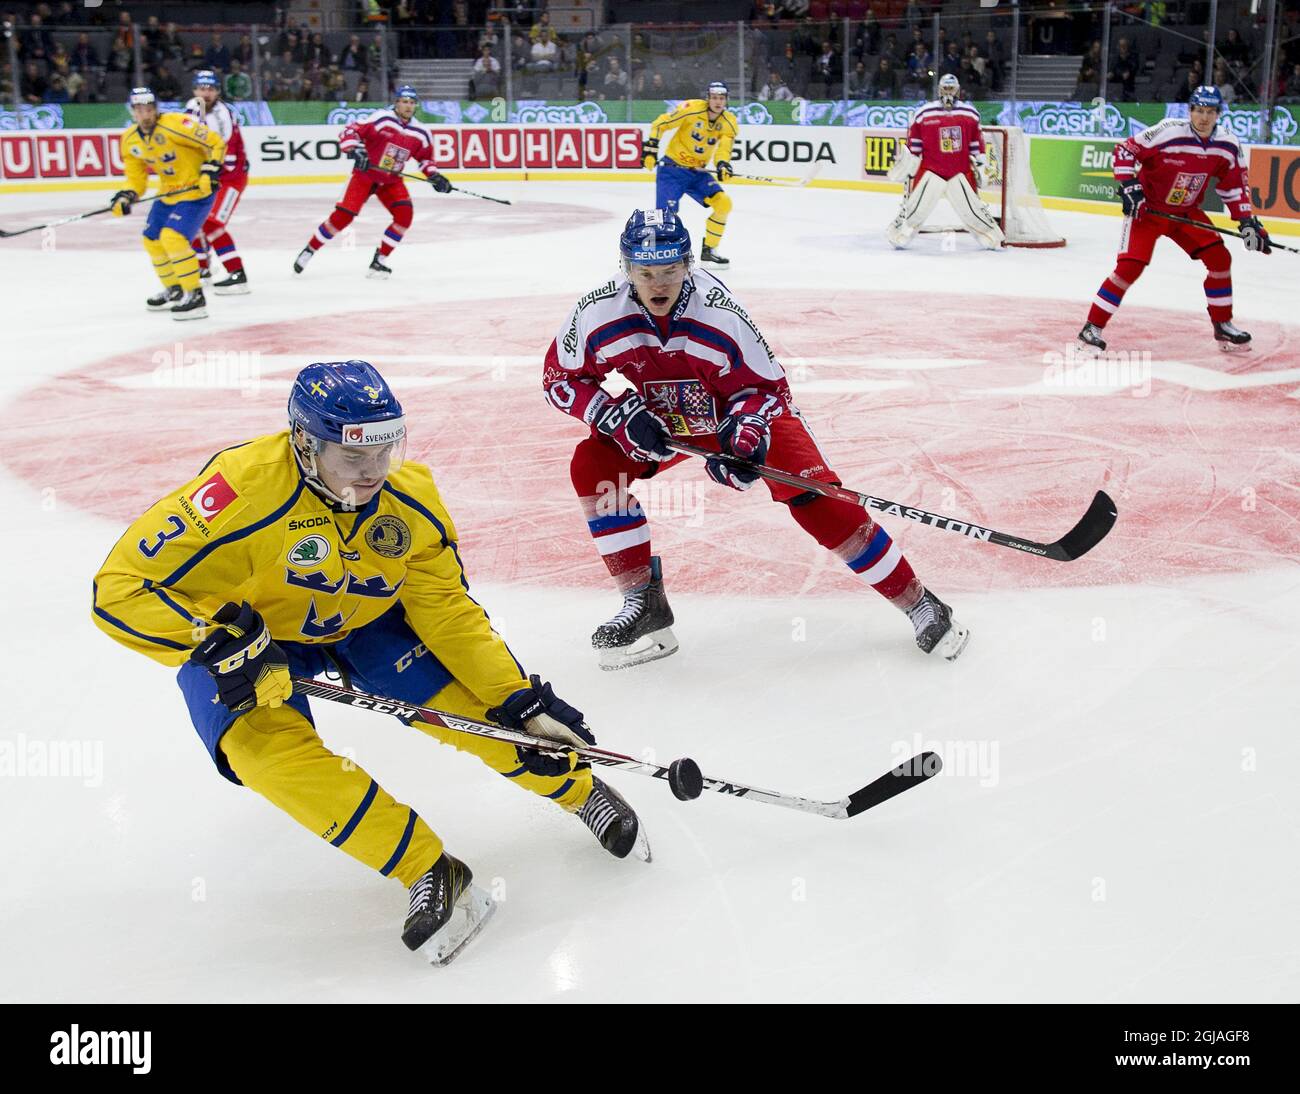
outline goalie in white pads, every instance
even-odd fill
[[[898,215],[886,230],[886,237],[895,248],[905,248],[930,215],[941,197],[945,196],[966,229],[987,249],[1001,248],[1004,236],[997,220],[979,197],[976,168],[982,176],[988,169],[979,113],[971,104],[959,102],[960,84],[950,73],[939,80],[939,100],[923,104],[911,118],[906,147],[902,148],[888,177],[905,183],[906,193]]]

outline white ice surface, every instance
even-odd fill
[[[950,773],[857,819],[841,823],[710,795],[685,805],[647,779],[611,776],[637,807],[655,850],[652,865],[610,860],[577,821],[515,789],[469,758],[386,719],[318,704],[317,721],[330,747],[347,748],[400,800],[411,803],[505,901],[491,926],[449,970],[432,970],[398,942],[406,895],[213,772],[168,671],[111,643],[89,623],[90,579],[124,524],[87,513],[0,464],[3,583],[0,742],[76,740],[102,749],[102,780],[0,776],[0,997],[6,1001],[888,1000],[1293,1001],[1300,997],[1297,694],[1300,671],[1300,546],[1265,553],[1252,571],[1070,588],[976,588],[952,599],[974,637],[959,663],[933,665],[912,648],[905,623],[868,591],[840,597],[674,594],[681,653],[633,673],[601,674],[587,639],[617,603],[609,589],[479,581],[474,589],[523,662],[561,684],[612,749],[697,758],[708,774],[833,799],[879,775],[915,745],[949,751]],[[416,195],[422,217],[393,263],[399,274],[382,286],[360,279],[368,242],[349,257],[326,251],[298,285],[287,271],[297,244],[259,245],[258,208],[291,197],[286,187],[251,188],[235,227],[256,293],[214,303],[207,333],[359,306],[580,293],[610,273],[618,221],[647,192],[638,186],[533,184],[477,186],[520,199],[590,206],[600,214],[550,233],[500,234],[477,205],[478,232],[439,240],[433,198]],[[740,189],[727,243],[734,291],[860,287],[916,294],[918,357],[946,290],[1079,301],[1077,322],[1113,258],[1116,220],[1052,213],[1072,243],[1065,251],[987,255],[968,248],[891,253],[878,234],[894,203],[880,194]],[[138,298],[154,290],[141,251],[44,250],[0,244],[0,384],[10,425],[58,411],[23,398],[42,378],[170,337],[167,318],[145,315]],[[1238,320],[1293,321],[1300,269],[1289,255],[1236,264]],[[1170,249],[1134,290],[1129,302],[1186,312],[1188,329],[1205,338],[1198,277]],[[93,205],[99,195],[0,196],[0,225]],[[49,472],[93,476],[109,454],[84,445],[70,419]],[[299,187],[301,238],[329,208],[336,187]],[[973,573],[997,549],[946,537]],[[988,766],[962,775],[954,749],[983,747]],[[485,353],[508,317],[483,316]],[[573,505],[560,463],[548,494]],[[929,544],[941,531],[913,529],[907,545]],[[147,449],[151,439],[132,430],[121,445]],[[533,484],[511,500],[522,512],[534,501]],[[726,528],[709,550],[726,566]],[[579,523],[571,552],[589,562]],[[1295,470],[1298,431],[1284,447]],[[808,549],[792,527],[789,550]]]

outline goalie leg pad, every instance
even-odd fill
[[[949,202],[966,228],[988,249],[998,249],[1002,244],[1004,236],[997,222],[964,175],[958,174],[946,182],[946,194]]]
[[[886,231],[887,238],[897,248],[904,247],[924,223],[945,191],[945,181],[930,172],[926,172],[915,181],[904,199],[898,215]]]

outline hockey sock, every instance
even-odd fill
[[[208,242],[204,235],[200,234],[191,241],[191,246],[198,258],[200,271],[207,271],[209,267],[209,251]]]
[[[806,505],[792,505],[790,511],[795,520],[823,546],[830,550],[876,591],[901,610],[912,608],[923,594],[924,589],[905,557],[886,531],[875,523],[859,506],[833,499],[818,497]]]
[[[241,271],[243,267],[242,259],[237,254],[234,241],[226,230],[222,228],[213,233],[209,238],[211,246],[227,272],[232,274]],[[206,265],[206,255],[203,263]]]
[[[381,257],[387,257],[402,240],[406,230],[411,225],[413,218],[413,209],[410,201],[399,201],[389,207],[393,218],[383,235],[378,250]]]
[[[171,261],[172,271],[175,281],[185,292],[192,292],[200,287],[199,263],[190,241],[180,234],[169,228],[164,228],[160,234],[159,242],[164,246]]]
[[[1088,314],[1088,322],[1099,328],[1104,328],[1112,315],[1117,310],[1126,292],[1142,273],[1146,264],[1133,259],[1121,258],[1117,263],[1116,268],[1100,287]]]
[[[173,270],[171,260],[165,247],[160,241],[143,237],[143,244],[153,263],[154,270],[165,289],[178,284]]]
[[[714,249],[719,245],[725,229],[728,216],[732,208],[732,202],[729,196],[724,192],[719,192],[708,199],[705,203],[710,209],[710,214],[706,221],[704,239],[704,245]]]
[[[592,536],[599,552],[620,592],[627,592],[650,582],[651,543],[648,523],[639,502],[619,484],[619,490],[579,497]]]
[[[321,223],[308,243],[311,250],[317,251],[347,227],[357,215],[355,211],[349,210],[338,204],[327,220]]]
[[[1231,258],[1227,248],[1218,241],[1204,249],[1196,252],[1191,257],[1200,259],[1207,267],[1207,275],[1203,283],[1207,304],[1207,310],[1211,321],[1217,323],[1230,321],[1233,315],[1231,274],[1230,270]]]

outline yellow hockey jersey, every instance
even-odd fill
[[[427,649],[486,706],[495,706],[527,683],[521,668],[470,593],[458,553],[456,531],[427,467],[409,461],[390,476],[374,499],[356,512],[336,512],[307,487],[295,461],[287,430],[219,452],[192,481],[155,503],[117,542],[94,580],[93,622],[113,639],[166,665],[181,665],[202,638],[201,629],[224,602],[247,600],[263,616],[276,642],[335,643],[401,603],[408,623]]]
[[[671,141],[663,154],[684,168],[705,169],[716,155],[717,161],[730,160],[733,142],[738,134],[738,124],[735,116],[729,109],[710,121],[706,99],[685,100],[674,110],[659,116],[652,124],[650,134],[652,138],[660,139],[666,132],[675,131]]]
[[[161,113],[151,134],[146,138],[136,124],[121,135],[121,150],[127,187],[142,196],[147,192],[149,168],[158,175],[162,192],[180,190],[197,184],[200,166],[207,161],[222,162],[226,143],[215,130],[209,128],[192,115],[176,112]],[[197,191],[192,190],[174,197],[161,199],[164,204],[193,200],[201,196]]]

